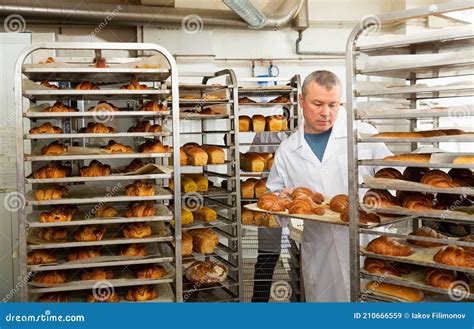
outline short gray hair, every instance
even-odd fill
[[[314,82],[330,91],[333,87],[338,86],[343,87],[338,77],[332,72],[325,70],[319,70],[311,73],[306,77],[303,83],[302,88],[302,93],[304,98],[306,95],[308,86],[313,82]]]

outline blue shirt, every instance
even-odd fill
[[[332,128],[327,131],[322,133],[316,134],[314,134],[304,133],[304,137],[311,149],[318,159],[322,162],[322,161],[327,144],[332,130]]]

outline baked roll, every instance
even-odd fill
[[[344,194],[340,194],[335,196],[331,199],[329,206],[330,210],[331,210],[338,213],[343,213],[349,210],[349,199],[348,195]]]
[[[253,225],[254,223],[254,212],[249,210],[245,208],[242,208],[241,211],[241,221],[242,225]]]
[[[168,110],[167,106],[156,101],[148,101],[148,102],[139,107],[139,110],[137,111],[149,111],[160,112],[164,112],[168,111]]]
[[[138,159],[134,159],[130,164],[125,167],[125,171],[128,172],[132,172],[137,170],[146,165],[142,160]]]
[[[403,175],[397,169],[393,168],[383,168],[375,173],[374,177],[376,178],[393,179],[403,180]]]
[[[78,133],[83,133],[102,134],[106,134],[115,133],[115,129],[113,127],[107,126],[102,123],[94,122],[89,122],[86,127],[81,128]]]
[[[288,210],[290,214],[304,214],[309,215],[313,214],[318,215],[323,215],[325,212],[324,208],[320,206],[318,206],[309,198],[298,198],[300,199],[295,199],[291,201],[288,207]]]
[[[116,142],[112,140],[110,140],[106,146],[102,147],[102,149],[109,153],[133,153],[134,151],[132,147],[119,143]]]
[[[48,188],[43,188],[35,190],[35,199],[39,201],[46,200],[51,200],[62,199],[63,195],[67,192],[67,188],[60,186],[52,186]]]
[[[241,116],[243,115],[239,116],[239,131],[243,132],[247,132],[251,130],[251,121],[252,119],[248,116]]]
[[[47,122],[48,123],[44,123],[38,127],[31,128],[29,131],[30,134],[63,134],[63,130],[59,127],[57,126],[53,126],[51,123]]]
[[[55,141],[46,146],[41,149],[41,155],[59,155],[63,154],[67,152],[67,148],[64,145],[57,141]]]
[[[158,279],[163,277],[167,275],[167,273],[166,269],[162,266],[157,264],[152,264],[154,265],[150,265],[146,266],[136,273],[137,277],[137,278],[148,279]]]
[[[378,254],[392,256],[403,256],[403,257],[412,255],[414,253],[414,249],[412,247],[402,244],[390,237],[386,236],[381,236],[368,243],[367,247],[367,251]]]
[[[80,226],[78,230],[74,233],[74,239],[77,241],[101,241],[103,238],[106,230],[104,226],[100,225],[86,225],[84,226]]]
[[[422,176],[426,173],[430,171],[430,169],[425,167],[408,167],[404,170],[403,174],[403,178],[406,180],[414,182],[420,182]]]
[[[152,133],[162,132],[162,128],[161,125],[155,124],[153,124],[149,121],[141,121],[136,125],[131,127],[126,131],[131,132],[154,132]]]
[[[65,240],[69,234],[68,230],[59,228],[52,227],[48,227],[40,230],[38,234],[39,238],[48,241],[52,241]]]
[[[257,203],[257,207],[261,209],[274,212],[278,212],[285,211],[287,203],[282,199],[279,198],[276,194],[269,192],[268,192],[261,196]]]
[[[287,130],[288,125],[287,120],[284,115],[272,115],[274,116],[270,116],[266,117],[266,130],[269,131],[274,132]]]
[[[155,215],[156,211],[156,210],[153,203],[145,202],[141,201],[143,202],[137,202],[135,203],[127,210],[126,215],[128,218],[137,217],[150,217]]]
[[[142,181],[136,181],[132,184],[130,184],[126,186],[126,194],[129,196],[151,196],[155,195],[155,187],[153,183],[152,182]]]
[[[123,85],[119,88],[121,89],[134,90],[145,90],[149,89],[149,87],[145,85],[140,84],[137,79],[132,79],[132,81],[127,85]]]
[[[139,302],[150,300],[154,300],[154,299],[158,298],[158,294],[156,291],[154,286],[138,286],[128,290],[125,296],[126,301]]]
[[[452,245],[448,245],[439,251],[434,255],[433,260],[438,263],[442,263],[442,264],[461,267],[474,268],[474,252],[470,251],[458,246]]]
[[[139,222],[141,223],[132,223],[125,225],[125,226],[122,231],[124,237],[127,238],[131,239],[138,238],[142,238],[150,236],[152,233],[151,227],[148,224]]]
[[[423,226],[410,233],[410,235],[417,236],[433,238],[444,239],[448,239],[448,237],[440,233],[433,229],[426,226]],[[438,242],[423,241],[407,239],[407,243],[408,242],[413,245],[420,247],[428,248],[433,247],[437,247],[442,246],[447,244]]]
[[[41,212],[39,217],[39,221],[44,223],[49,222],[67,222],[72,220],[73,214],[62,211],[58,209],[52,209],[52,210],[45,212]]]
[[[423,292],[419,289],[401,286],[393,284],[382,282],[376,282],[372,281],[367,284],[367,290],[375,292],[385,295],[394,297],[405,300],[409,302],[418,302],[423,300],[424,296]]]
[[[265,170],[265,160],[259,153],[253,152],[248,152],[240,155],[240,166],[242,170],[250,172],[261,172]]]
[[[58,178],[64,178],[71,175],[71,167],[62,165],[61,162],[52,162],[35,171],[32,175],[34,179]]]
[[[109,280],[114,278],[114,273],[110,270],[106,270],[102,268],[94,268],[94,269],[86,271],[85,272],[81,274],[81,280]]]
[[[431,286],[444,289],[452,289],[455,282],[463,282],[469,285],[469,279],[461,272],[452,271],[443,269],[437,269],[434,268],[426,270],[425,277],[424,279],[425,283]]]
[[[156,141],[147,141],[140,145],[139,148],[139,152],[144,153],[168,153],[172,151],[172,148],[166,145],[164,145],[158,140],[154,140]]]
[[[86,111],[91,112],[114,112],[119,111],[119,108],[112,104],[105,101],[99,101],[97,105],[91,107]]]
[[[113,207],[106,204],[102,204],[95,212],[95,215],[100,218],[106,218],[115,217],[118,215],[118,211]]]
[[[67,106],[61,102],[57,102],[52,106],[47,107],[42,111],[45,112],[77,112],[78,110],[78,109],[68,106]],[[55,88],[58,89],[60,88]]]
[[[193,249],[197,252],[203,254],[210,254],[214,252],[215,248],[219,242],[219,238],[218,234],[211,229],[197,229],[188,231],[189,235],[191,235],[193,239]]]
[[[52,263],[56,262],[56,258],[54,255],[47,252],[43,250],[34,250],[36,251],[29,252],[27,256],[27,264],[30,265],[36,265]]]
[[[89,303],[102,302],[106,302],[115,303],[120,301],[120,298],[118,294],[116,293],[107,293],[102,296],[98,294],[91,294],[86,296],[86,300],[85,301]]]
[[[198,285],[211,285],[216,284],[222,282],[226,279],[228,270],[225,266],[219,263],[210,261],[196,261],[187,268],[185,274],[186,278],[190,283]]]
[[[196,210],[193,214],[195,219],[198,220],[208,222],[212,222],[216,220],[217,220],[217,212],[213,209],[209,207],[203,206]]]
[[[98,249],[90,247],[82,247],[84,248],[79,248],[71,252],[67,255],[67,260],[70,261],[82,260],[89,259],[95,257],[101,256],[101,251]]]
[[[90,162],[88,166],[84,166],[80,168],[79,173],[80,171],[80,176],[85,177],[90,177],[107,176],[111,174],[111,168],[109,165],[105,165],[100,162],[101,161],[94,160]]]
[[[84,81],[77,85],[76,85],[75,89],[78,90],[95,90],[99,89],[98,85],[94,83],[88,81]]]
[[[225,152],[223,148],[218,146],[207,145],[203,145],[202,148],[208,155],[208,164],[221,164],[225,163]]]
[[[37,302],[56,303],[63,303],[68,302],[68,298],[67,295],[58,293],[49,293],[42,295],[36,300]]]
[[[66,282],[66,275],[64,272],[60,271],[46,271],[42,272],[38,272],[34,275],[33,280],[36,283],[46,284],[51,285],[62,284]]]
[[[120,249],[120,255],[123,256],[130,256],[134,257],[145,256],[147,255],[147,253],[144,246],[139,244],[131,244],[125,246]]]

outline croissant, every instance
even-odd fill
[[[64,213],[73,215],[79,211],[79,208],[75,205],[67,204],[63,204],[65,205],[57,205],[52,207],[52,211],[57,212],[62,212]]]
[[[425,226],[423,226],[410,233],[410,235],[417,236],[442,239],[447,239],[448,237],[436,231],[435,230]],[[419,247],[427,247],[425,248],[433,247],[437,247],[445,245],[445,243],[415,240],[407,239],[408,242]]]
[[[257,102],[247,97],[240,97],[238,100],[238,102],[244,104],[255,103]]]
[[[365,224],[372,223],[380,223],[380,217],[376,214],[372,213],[368,213],[360,209],[359,210],[359,223]],[[349,210],[346,211],[340,214],[340,219],[345,222],[349,222],[350,218],[349,214]]]
[[[89,247],[84,247],[75,250],[67,255],[67,260],[70,261],[83,260],[95,257],[101,256],[101,251],[95,248]]]
[[[56,303],[63,303],[68,302],[68,298],[67,296],[63,294],[53,293],[48,293],[43,295],[42,295],[35,301],[39,302]]]
[[[57,141],[55,141],[46,146],[41,149],[41,154],[44,155],[60,155],[66,153],[67,150],[65,146]]]
[[[49,228],[44,228],[40,230],[38,236],[42,239],[48,241],[49,241],[65,240],[69,233],[68,230],[64,229],[57,228],[51,227],[47,227]]]
[[[137,244],[131,244],[121,248],[120,253],[120,255],[125,256],[133,256],[131,257],[145,256],[148,254],[147,253],[144,246]]]
[[[166,145],[163,145],[160,141],[156,140],[158,141],[148,141],[144,143],[139,146],[139,152],[146,153],[167,153],[172,151],[172,148]]]
[[[433,208],[433,202],[427,197],[423,195],[417,194],[412,194],[414,195],[409,195],[403,199],[402,206],[403,207],[409,209],[418,211],[429,210]]]
[[[379,259],[367,257],[364,262],[364,267],[367,272],[375,274],[385,276],[383,275],[401,276],[402,273],[401,273],[396,269],[392,263],[386,260]]]
[[[155,289],[154,286],[139,286],[128,290],[124,298],[128,301],[138,302],[143,301],[156,299],[158,296],[158,294]]]
[[[363,200],[365,207],[369,209],[376,209],[381,208],[392,207],[397,205],[395,198],[386,190],[370,189],[365,193]]]
[[[56,258],[54,255],[50,254],[43,250],[37,250],[35,251],[29,252],[27,256],[27,264],[30,265],[36,265],[43,264],[52,263],[56,262]]]
[[[107,293],[102,296],[98,294],[93,294],[87,295],[86,300],[86,302],[108,302],[115,303],[120,301],[120,298],[118,294],[116,293]]]
[[[107,176],[111,174],[111,168],[109,165],[105,165],[100,162],[96,160],[94,160],[90,162],[88,166],[84,166],[80,168],[80,176],[86,177],[90,177]]]
[[[454,183],[453,185],[453,180],[449,175],[444,172],[440,170],[431,170],[423,175],[421,178],[420,183],[430,185],[437,188],[446,188],[455,187]]]
[[[414,182],[420,182],[422,176],[426,173],[430,171],[430,169],[425,167],[408,167],[404,170],[403,174],[403,178],[406,180]]]
[[[90,271],[87,271],[81,274],[81,280],[109,280],[114,278],[114,274],[113,272],[109,270],[107,271],[102,268],[95,268]]]
[[[71,173],[71,167],[67,166],[63,166],[60,162],[52,162],[42,167],[37,170],[32,174],[33,178],[37,179],[56,178],[63,178],[69,176]]]
[[[155,188],[153,183],[144,181],[137,181],[132,184],[126,186],[126,192],[128,196],[151,196],[155,195]]]
[[[43,200],[52,200],[61,199],[66,192],[67,192],[66,188],[65,188],[61,186],[52,186],[51,188],[39,189],[35,190],[35,199],[40,201]]]
[[[315,192],[314,193],[311,189],[304,187],[298,187],[293,190],[293,191],[291,195],[292,199],[304,198],[308,197],[314,202],[318,204],[320,204],[324,201],[324,197],[321,193]]]
[[[383,168],[375,173],[374,177],[376,178],[395,179],[403,180],[403,175],[397,169],[393,168]]]
[[[104,125],[103,123],[89,122],[86,127],[81,128],[78,133],[89,133],[102,134],[115,133],[115,129],[112,127]]]
[[[288,208],[290,214],[308,214],[323,215],[325,212],[324,208],[316,205],[310,198],[301,198],[293,200],[289,203]]]
[[[131,127],[126,131],[131,132],[151,132],[155,133],[158,132],[162,132],[162,128],[161,125],[155,124],[151,125],[150,121],[141,121],[136,125]]]
[[[367,251],[378,254],[393,256],[411,256],[414,252],[414,248],[402,244],[392,238],[385,236],[381,236],[373,240],[367,245]]]
[[[471,169],[463,168],[453,168],[449,170],[448,175],[454,179],[459,180],[466,181],[466,179],[470,183],[472,183],[474,178],[474,174],[472,170]],[[473,184],[467,184],[470,186]]]
[[[146,165],[142,160],[138,159],[134,159],[130,164],[125,167],[125,171],[128,172],[132,172],[137,170]]]
[[[460,241],[473,243],[474,245],[474,234],[470,234],[470,235],[465,236],[458,240]],[[468,251],[470,251],[474,252],[474,246],[462,246],[462,248]]]
[[[133,153],[134,151],[132,147],[119,143],[116,142],[112,140],[110,140],[107,146],[102,147],[106,152],[111,153]]]
[[[90,107],[87,111],[92,112],[112,112],[119,111],[119,108],[110,103],[109,103],[105,101],[101,101],[95,106]]]
[[[65,105],[61,102],[57,102],[52,106],[47,107],[42,111],[45,112],[77,112],[78,110],[78,109],[68,106]],[[56,88],[54,89],[60,89],[56,86],[55,86]]]
[[[144,223],[132,223],[125,225],[125,226],[122,231],[124,237],[132,239],[133,238],[141,238],[149,236],[152,234],[151,229],[151,228],[148,224]]]
[[[159,112],[168,111],[168,109],[166,105],[158,103],[157,101],[150,101],[140,106],[139,111],[157,111]]]
[[[63,131],[60,127],[54,126],[51,123],[47,122],[48,123],[43,123],[41,126],[32,128],[29,131],[30,134],[61,134],[64,132]]]
[[[94,83],[87,81],[83,81],[74,88],[77,90],[95,90],[99,89],[98,85]]]
[[[289,99],[285,97],[280,95],[281,96],[279,96],[274,99],[269,101],[268,103],[289,103],[290,101]]]
[[[462,281],[469,284],[468,278],[464,275],[460,273],[453,271],[442,269],[437,269],[433,268],[428,270],[425,274],[425,281],[428,285],[444,289],[452,289],[454,282],[458,281]]]
[[[156,212],[156,209],[152,206],[151,206],[146,203],[142,202],[138,202],[134,204],[133,204],[131,208],[127,210],[126,215],[128,218],[137,217],[147,217],[154,216]]]
[[[100,225],[89,225],[87,226],[82,226],[76,231],[74,235],[74,239],[77,241],[100,241],[103,239],[105,232],[105,227]]]
[[[98,217],[103,218],[116,217],[118,213],[118,212],[116,209],[111,206],[104,204],[103,204],[95,211],[95,215]]]
[[[276,212],[281,211],[285,211],[286,208],[284,204],[281,199],[277,198],[279,197],[273,193],[269,192],[261,196],[259,200],[258,201],[257,205],[259,208],[264,210]]]
[[[465,267],[470,268],[474,268],[474,252],[465,249],[461,247],[452,245],[448,245],[436,253],[433,258],[435,262],[453,266]]]
[[[163,266],[155,264],[154,265],[150,265],[145,267],[141,270],[137,272],[137,278],[148,279],[157,279],[161,278],[167,274],[166,270]]]
[[[349,207],[349,200],[348,195],[344,194],[340,194],[335,196],[331,199],[329,206],[331,210],[338,213],[343,213],[348,211]]]
[[[46,271],[44,272],[39,272],[34,275],[33,281],[37,283],[47,284],[51,285],[58,284],[62,284],[66,282],[66,275],[64,272],[58,271]]]
[[[145,90],[149,89],[148,86],[140,84],[137,79],[132,79],[132,81],[127,85],[122,85],[120,89],[135,90]]]

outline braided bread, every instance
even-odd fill
[[[102,147],[106,152],[111,153],[133,153],[134,151],[132,147],[119,143],[116,142],[112,140],[110,140],[107,146]]]
[[[66,275],[64,272],[60,271],[45,271],[43,272],[37,272],[34,277],[33,280],[35,283],[39,283],[52,285],[57,284],[62,284],[66,282]]]
[[[157,279],[161,278],[167,274],[167,273],[166,269],[162,266],[157,264],[152,264],[154,265],[149,265],[145,267],[141,270],[137,272],[137,278],[148,279]]]
[[[51,123],[47,122],[48,123],[44,123],[38,127],[31,128],[29,131],[30,134],[61,134],[64,132],[63,131],[60,127],[54,126]]]
[[[56,258],[54,255],[50,254],[43,250],[37,250],[35,251],[29,252],[27,258],[27,264],[30,265],[36,265],[43,264],[52,263],[56,262]]]
[[[402,273],[395,268],[394,264],[386,260],[379,259],[367,257],[364,262],[364,267],[367,272],[380,275],[384,275],[401,276]]]
[[[425,226],[423,226],[410,233],[410,235],[417,236],[442,239],[447,239],[448,237],[440,233],[435,230]],[[407,239],[408,242],[419,247],[427,247],[425,248],[433,247],[437,247],[445,245],[444,243],[415,240]]]
[[[61,199],[63,196],[67,191],[68,190],[64,187],[60,186],[51,186],[50,188],[40,189],[38,189],[34,191],[35,195],[35,199],[40,201],[43,200],[52,200]]]
[[[118,212],[116,209],[111,206],[104,204],[98,208],[95,212],[95,215],[100,218],[106,218],[113,217],[117,216]]]
[[[68,230],[64,229],[51,227],[47,227],[40,230],[38,236],[42,239],[48,241],[49,241],[65,240],[69,233]]]
[[[393,256],[409,256],[414,253],[414,249],[406,245],[402,244],[390,237],[386,236],[381,236],[373,240],[367,245],[367,251],[378,254]]]
[[[461,247],[452,245],[448,245],[436,253],[433,258],[435,262],[453,266],[465,267],[470,268],[474,268],[474,252],[466,250]]]
[[[75,250],[67,255],[67,260],[70,261],[82,260],[91,258],[101,256],[101,251],[95,248],[89,247],[84,247]]]
[[[95,268],[93,269],[85,272],[81,274],[81,280],[109,280],[114,278],[114,274],[112,271],[108,270],[109,271],[102,269],[104,268]]]
[[[53,209],[47,212],[41,212],[39,218],[40,222],[67,222],[72,220],[73,215],[74,214],[65,212],[59,209]]]
[[[147,253],[144,246],[139,244],[130,244],[120,249],[120,255],[123,256],[131,256],[136,257],[141,256],[145,256],[148,254]]]
[[[90,177],[107,176],[111,174],[111,168],[109,165],[105,165],[100,162],[96,160],[94,160],[90,162],[88,166],[84,166],[80,168],[80,176],[85,177]]]

